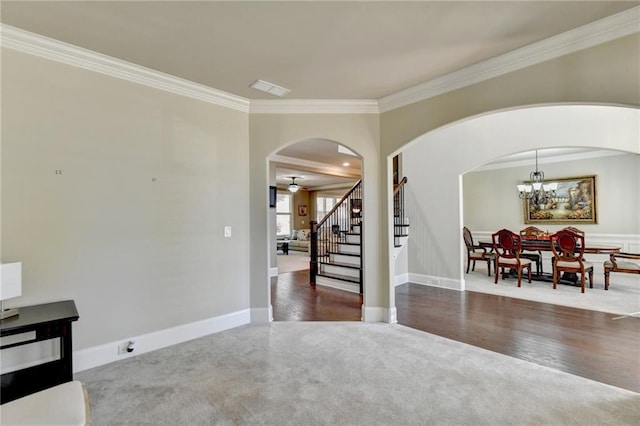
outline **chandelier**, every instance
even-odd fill
[[[544,183],[544,172],[538,170],[538,155],[536,149],[535,154],[535,171],[530,172],[530,183],[517,185],[520,199],[528,199],[533,204],[538,206],[546,204],[552,198],[556,196],[556,191],[558,186],[558,182]]]
[[[288,189],[289,191],[293,193],[297,192],[300,188],[300,186],[299,185],[295,183],[295,177],[291,177],[292,181],[293,182],[289,184]]]

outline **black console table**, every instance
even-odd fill
[[[1,338],[0,351],[14,347],[32,344],[36,342],[60,338],[60,358],[55,360],[7,373],[1,375],[1,382],[0,403],[5,403],[30,394],[73,380],[72,355],[72,321],[78,320],[79,316],[73,300],[22,307],[18,309],[20,315],[0,320],[0,334]],[[14,342],[7,342],[6,336],[24,334],[25,338]]]

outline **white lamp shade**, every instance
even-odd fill
[[[21,262],[13,262],[9,263],[4,263],[0,264],[0,300],[4,300],[16,297],[21,296],[21,279],[22,273]]]

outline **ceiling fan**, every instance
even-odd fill
[[[288,190],[293,193],[297,192],[300,188],[300,185],[296,184],[295,181],[296,177],[290,177],[292,180],[288,187]],[[300,177],[299,179],[301,179]]]

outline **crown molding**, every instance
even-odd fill
[[[421,101],[511,72],[617,39],[640,31],[640,5],[622,12],[549,38],[488,60],[476,64],[379,99],[380,112],[387,112],[414,103]]]
[[[251,100],[250,105],[250,113],[257,114],[379,114],[378,102],[375,100],[346,100],[336,99],[332,100],[310,99],[292,99],[290,100]]]
[[[4,24],[0,24],[0,45],[4,47],[69,65],[74,66],[129,81],[228,108],[244,112],[249,112],[249,100],[245,98],[234,95],[177,77],[73,45],[20,29]]]
[[[0,46],[111,76],[243,112],[258,114],[379,114],[430,98],[514,71],[623,37],[640,31],[640,5],[628,10],[468,67],[376,100],[325,100],[321,99],[261,100],[251,100],[154,70],[33,33],[4,24],[0,24]]]

